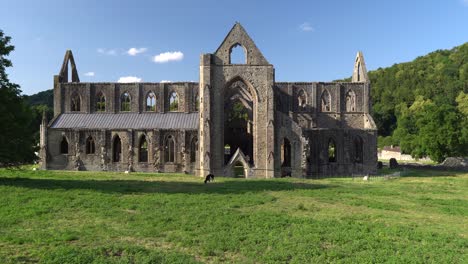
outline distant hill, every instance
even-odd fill
[[[468,93],[468,42],[448,50],[439,50],[417,58],[410,62],[395,64],[390,67],[377,69],[368,73],[371,83],[371,94],[373,105],[373,115],[379,129],[379,135],[384,136],[391,135],[397,125],[397,115],[395,112],[396,106],[403,103],[408,106],[412,105],[418,95],[437,103],[455,105],[455,99],[461,91]]]
[[[49,89],[49,90],[42,91],[36,94],[35,94],[28,96],[24,96],[29,104],[33,106],[36,105],[45,105],[48,107],[53,108],[53,89]]]

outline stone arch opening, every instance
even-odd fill
[[[106,108],[106,100],[105,95],[101,92],[103,91],[99,91],[97,95],[96,96],[97,100],[96,101],[96,111],[100,112],[104,112]]]
[[[246,178],[245,168],[243,163],[240,161],[238,161],[234,164],[233,169],[234,177],[237,178]]]
[[[231,47],[229,51],[229,64],[247,64],[247,52],[244,46],[239,43],[237,43],[232,46]]]
[[[170,163],[174,163],[175,161],[175,141],[174,136],[170,135],[166,137],[165,144],[165,162]]]
[[[63,154],[68,154],[68,141],[66,137],[64,136],[63,135],[60,145],[60,153]]]
[[[138,161],[141,162],[148,162],[148,143],[145,135],[142,135],[140,138],[139,146],[138,151]]]
[[[120,110],[124,112],[127,112],[131,110],[131,97],[129,93],[128,92],[124,92],[121,96],[121,108]]]
[[[321,99],[321,111],[324,112],[330,112],[331,110],[331,97],[329,92],[327,91],[329,90],[325,90],[322,92]]]
[[[149,91],[146,98],[146,111],[156,111],[156,96],[154,92],[153,91]]]
[[[224,97],[224,142],[223,146],[229,146],[229,153],[227,153],[225,147],[225,164],[228,162],[236,150],[239,149],[245,154],[248,164],[254,165],[254,129],[255,119],[254,115],[255,105],[255,93],[241,78],[234,78],[226,87]]]
[[[291,144],[289,140],[285,137],[283,140],[281,147],[281,167],[291,167]]]
[[[328,158],[328,162],[333,163],[337,161],[337,153],[335,140],[332,138],[330,138],[328,142],[327,154]]]
[[[346,112],[355,112],[356,110],[356,96],[353,90],[349,90],[346,95]]]
[[[169,98],[169,111],[174,112],[180,111],[179,110],[179,98],[178,94],[174,91],[170,93]]]
[[[299,110],[304,110],[306,108],[307,102],[307,96],[304,90],[302,88],[298,93],[297,95],[298,105]]]
[[[191,142],[190,149],[190,161],[191,163],[196,162],[198,149],[198,139],[197,137],[193,137]]]
[[[363,141],[361,137],[360,136],[356,136],[353,141],[354,157],[354,162],[357,163],[362,163],[363,161]]]
[[[121,155],[122,151],[121,140],[119,136],[117,135],[116,135],[113,140],[113,147],[112,158],[113,162],[120,162],[121,160]]]
[[[75,93],[72,94],[71,99],[71,111],[74,111],[79,112],[81,109],[81,99],[79,94],[75,92]]]
[[[95,144],[94,140],[92,136],[89,136],[86,141],[86,154],[95,154]]]

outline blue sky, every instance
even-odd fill
[[[174,81],[198,81],[199,54],[204,53],[213,53],[237,20],[242,24],[269,62],[276,67],[276,81],[326,81],[351,76],[354,58],[358,50],[363,50],[368,70],[389,66],[395,63],[408,61],[437,49],[448,49],[468,41],[468,0],[405,0],[379,1],[375,0],[283,1],[260,1],[248,0],[225,1],[219,0],[173,1],[82,1],[54,0],[46,1],[1,0],[0,30],[12,37],[12,43],[16,48],[10,57],[14,65],[8,72],[11,80],[20,85],[26,95],[52,88],[54,74],[58,74],[66,49],[72,49],[82,82],[115,82],[124,77],[135,77],[145,82]]]

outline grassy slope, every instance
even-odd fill
[[[127,262],[143,263],[152,261],[172,263],[203,262],[289,262],[294,263],[327,262],[408,262],[467,263],[468,174],[414,171],[409,176],[432,176],[428,177],[407,177],[391,180],[378,180],[367,182],[349,179],[302,180],[294,179],[254,180],[217,178],[214,184],[203,185],[201,179],[192,176],[88,172],[14,171],[0,170],[0,262],[50,262],[54,263]]]

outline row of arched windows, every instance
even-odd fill
[[[149,112],[153,112],[157,111],[157,98],[154,92],[150,91],[146,97],[146,105],[145,110]],[[125,112],[131,111],[131,97],[128,92],[124,92],[120,97],[120,111]],[[95,108],[97,112],[106,112],[106,97],[102,92],[98,92],[96,96],[96,103]],[[169,111],[179,111],[179,95],[174,91],[169,94]],[[70,106],[71,104],[70,110],[73,112],[77,112],[81,111],[81,98],[78,93],[74,93],[71,97]],[[198,111],[199,107],[198,93],[195,97],[194,107],[195,111]]]
[[[176,145],[175,136],[169,135],[165,141],[164,148],[164,152],[165,162],[175,162],[176,152]],[[138,146],[138,162],[148,162],[148,142],[146,136],[142,135],[140,138]],[[112,147],[113,150],[112,155],[112,162],[120,162],[121,160],[122,146],[120,137],[118,135],[113,138]],[[196,137],[192,139],[190,147],[190,162],[196,162],[196,154],[198,150],[198,141]],[[95,154],[95,142],[93,137],[89,136],[86,140],[86,154]],[[60,154],[68,154],[68,140],[64,135],[60,144]]]
[[[322,93],[320,101],[320,108],[321,112],[331,112],[331,105],[332,99],[330,93],[325,89]],[[345,100],[346,102],[346,112],[355,112],[356,110],[356,96],[354,91],[353,90],[349,90],[346,94]],[[306,108],[307,104],[307,95],[304,90],[301,89],[297,94],[297,101],[298,109],[303,110]]]

